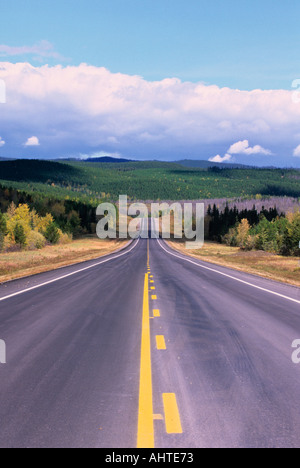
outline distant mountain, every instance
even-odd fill
[[[212,162],[205,160],[191,160],[185,159],[187,160],[173,161],[185,167],[194,168],[208,169],[212,167],[217,167],[221,169],[223,168],[228,169],[251,169],[255,168],[252,166],[240,164],[230,163],[222,163]]]
[[[105,157],[100,157],[84,159],[76,158],[71,158],[57,159],[54,161],[59,162],[78,162],[97,163],[123,163],[136,162],[135,160],[131,160],[122,158],[118,158],[107,156],[103,156]]]
[[[90,162],[103,163],[121,163],[136,162],[133,160],[125,159],[121,158],[117,158],[106,156],[102,157],[96,158],[89,158],[83,161],[90,163]]]

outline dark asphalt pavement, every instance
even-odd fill
[[[300,289],[185,257],[173,251],[163,241],[154,239],[149,241],[150,266],[149,287],[156,288],[149,292],[155,447],[300,447],[300,366],[292,363],[292,342],[300,337]],[[5,340],[7,348],[7,364],[0,365],[0,447],[136,447],[138,419],[144,281],[147,270],[147,239],[132,242],[127,249],[105,258],[10,283],[0,286],[0,339]],[[164,394],[175,394],[183,433],[167,433]],[[157,349],[156,336],[164,336],[166,349]],[[158,311],[158,316],[153,317],[153,310]]]

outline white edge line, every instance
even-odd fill
[[[203,269],[205,269],[216,273],[234,280],[252,287],[263,291],[277,296],[293,302],[300,304],[300,301],[292,298],[261,287],[240,279],[212,268],[202,265],[182,256],[169,251],[163,246],[159,240],[160,239],[157,239],[158,243],[163,250],[168,254],[195,265]]]
[[[140,240],[139,238],[136,243],[128,250],[127,250],[121,254],[115,256],[111,258],[107,258],[101,261],[89,266],[75,271],[46,282],[40,284],[14,293],[1,298],[0,297],[0,302],[25,293],[42,287],[53,283],[72,276],[79,273],[86,271],[100,265],[116,259],[128,254],[136,247]],[[113,253],[109,255],[114,255]]]

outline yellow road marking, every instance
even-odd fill
[[[155,290],[155,287],[153,286],[152,285],[151,290]]]
[[[148,273],[145,276],[144,290],[143,311],[142,332],[141,355],[140,382],[139,405],[137,448],[154,448],[154,435],[153,412],[153,399],[151,357],[150,323],[149,314],[149,304],[148,281]]]
[[[156,295],[152,295],[151,298],[153,300],[157,300],[157,296]]]
[[[154,317],[160,317],[160,310],[158,309],[154,309],[153,312]]]
[[[166,346],[165,339],[163,335],[157,335],[156,338],[156,345],[158,350],[166,350]]]
[[[163,396],[163,403],[164,407],[165,417],[166,432],[169,434],[180,434],[183,432],[180,417],[177,403],[176,399],[176,395],[173,393],[164,393]]]

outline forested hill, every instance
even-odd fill
[[[59,160],[57,161],[72,162],[79,162],[98,163],[123,163],[136,162],[133,160],[119,158],[107,156],[102,156],[104,157],[96,157],[84,159],[85,160],[79,159],[69,159]]]
[[[68,181],[76,180],[78,177],[81,181],[81,173],[80,169],[70,165],[47,161],[39,160],[14,160],[12,161],[0,161],[0,176],[1,180],[14,181],[21,182],[19,181],[27,182],[27,181],[39,183],[56,182],[64,183]]]
[[[241,164],[231,163],[218,163],[205,160],[194,160],[184,159],[186,160],[181,160],[177,161],[177,164],[179,164],[185,167],[190,168],[207,169],[213,167],[217,167],[221,169],[254,169],[254,167]]]
[[[175,163],[157,162],[153,161],[147,162],[106,163],[92,162],[68,162],[63,163],[37,160],[16,160],[14,161],[0,161],[0,185],[10,187],[28,192],[40,192],[45,195],[91,202],[96,204],[98,199],[108,199],[117,200],[120,194],[127,194],[130,200],[193,200],[217,198],[252,197],[257,195],[266,196],[281,196],[300,197],[300,170],[239,168],[233,169],[215,167],[204,169],[182,167]]]

